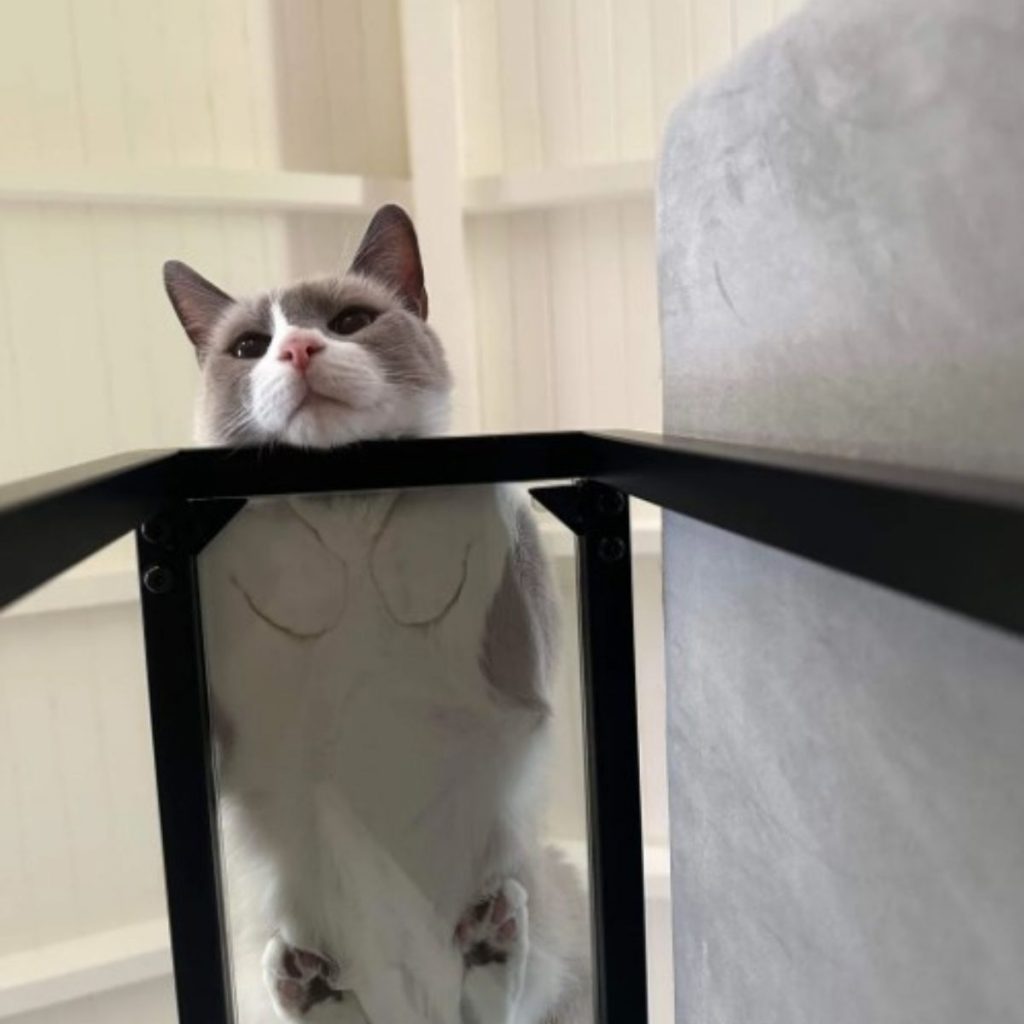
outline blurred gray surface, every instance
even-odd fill
[[[1024,642],[708,527],[670,517],[666,525],[666,592],[678,1019],[690,1023],[1024,1022]],[[659,248],[667,430],[682,434],[1018,477],[1024,476],[1024,6],[1009,0],[823,0],[786,23],[680,106],[666,136],[659,199]]]

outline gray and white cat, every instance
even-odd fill
[[[533,519],[520,492],[503,486],[251,502],[204,553],[201,575],[213,707],[217,733],[236,986],[241,1024],[265,1024],[274,1019],[387,1024],[590,1024],[592,1017],[586,913],[579,879],[539,838],[558,614]],[[415,230],[404,210],[388,205],[375,214],[348,272],[237,301],[179,262],[165,264],[166,291],[197,353],[202,377],[197,406],[197,438],[201,443],[333,446],[360,440],[434,434],[446,425],[452,382],[440,342],[426,322],[427,296]]]

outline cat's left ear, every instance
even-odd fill
[[[209,341],[212,330],[227,308],[234,304],[233,299],[184,263],[172,260],[164,264],[163,275],[166,291],[177,316],[200,356]]]
[[[417,236],[411,219],[401,207],[390,203],[376,212],[367,229],[351,266],[351,270],[379,280],[395,292],[407,308],[426,321],[428,313],[428,300]]]

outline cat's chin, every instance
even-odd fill
[[[310,395],[295,412],[277,439],[292,446],[308,448],[328,448],[340,446],[372,436],[380,417],[376,416],[374,408],[357,410],[329,398]]]
[[[449,403],[447,394],[422,393],[414,397],[404,396],[400,402],[396,396],[360,409],[323,396],[305,400],[286,425],[273,439],[295,447],[324,449],[343,446],[364,440],[422,437],[443,433],[448,425]]]

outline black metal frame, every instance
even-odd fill
[[[206,449],[122,456],[0,488],[0,609],[119,536],[137,529],[154,743],[179,1014],[184,1023],[218,1024],[233,1018],[222,914],[219,857],[201,630],[195,584],[195,555],[247,498],[260,495],[574,479],[578,484],[539,488],[533,491],[578,537],[594,918],[597,1019],[601,1024],[646,1020],[642,854],[627,494],[1021,635],[1024,628],[1024,487],[1011,482],[653,435],[558,433],[366,443],[331,452]]]

